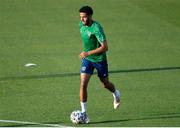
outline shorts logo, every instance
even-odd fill
[[[85,71],[86,69],[86,67],[82,67],[82,71]]]

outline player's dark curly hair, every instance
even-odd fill
[[[89,6],[84,6],[79,9],[80,14],[82,12],[87,14],[88,15],[93,15],[93,9]]]

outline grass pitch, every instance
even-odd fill
[[[118,110],[113,110],[112,102],[113,98],[109,92],[102,88],[96,74],[91,78],[88,89],[88,113],[92,123],[85,125],[76,125],[79,126],[113,127],[136,126],[180,126],[180,78],[180,42],[180,14],[180,0],[174,0],[100,0],[96,1],[76,0],[68,0],[64,1],[58,0],[0,0],[0,98],[0,120],[11,120],[18,121],[35,122],[43,124],[56,124],[68,126],[75,126],[69,121],[69,116],[72,111],[76,109],[80,109],[79,100],[79,75],[80,61],[78,58],[81,42],[78,25],[79,21],[79,16],[78,9],[83,5],[91,5],[94,9],[94,19],[100,22],[104,28],[108,41],[109,49],[108,53],[109,75],[110,79],[122,93],[122,104]],[[42,126],[37,124],[10,123],[1,121],[0,127],[7,126]],[[27,63],[34,63],[38,66],[30,68],[23,67]]]

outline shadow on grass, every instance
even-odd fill
[[[0,77],[0,81],[5,80],[21,79],[33,79],[48,78],[63,77],[69,77],[78,76],[81,74],[79,73],[59,73],[55,74],[48,74],[32,75],[18,75],[14,76]],[[159,68],[151,68],[135,69],[115,70],[110,70],[109,72],[110,74],[121,73],[128,73],[143,72],[149,72],[158,71],[173,70],[179,70],[180,68],[180,67],[163,67]],[[96,72],[93,74],[97,74]]]
[[[165,119],[176,118],[180,118],[180,114],[168,114],[166,115],[158,115],[143,117],[138,118],[124,119],[110,120],[104,121],[94,122],[90,122],[90,124],[97,124],[106,123],[121,122],[136,121],[140,120],[144,120],[159,119]]]

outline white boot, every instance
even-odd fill
[[[119,107],[120,103],[120,93],[117,89],[113,94],[114,100],[113,105],[114,103],[114,109],[117,109]]]

